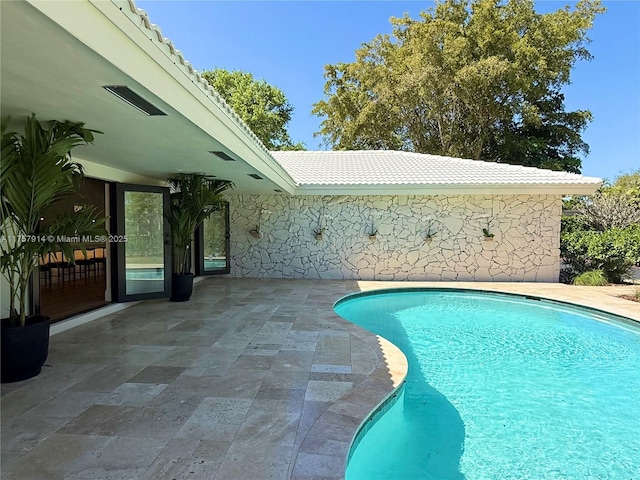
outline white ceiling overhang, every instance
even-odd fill
[[[202,172],[233,181],[238,193],[267,194],[279,190],[293,194],[295,182],[228,106],[205,85],[189,65],[130,2],[121,0],[105,1],[64,2],[38,1],[0,2],[1,36],[1,117],[12,116],[11,128],[19,130],[25,118],[33,112],[41,119],[82,121],[90,128],[102,131],[93,145],[74,149],[74,158],[162,181],[177,172]],[[163,116],[148,116],[127,104],[104,89],[103,85],[125,85],[167,114]],[[209,151],[222,151],[236,161],[225,161]],[[262,179],[251,178],[249,174],[258,174]]]

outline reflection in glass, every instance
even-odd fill
[[[125,191],[124,195],[125,211],[125,233],[127,240],[125,244],[126,288],[126,295],[156,292],[162,292],[164,288],[164,281],[165,273],[164,269],[163,204],[163,194],[155,192],[143,192]]]
[[[203,224],[204,252],[204,271],[209,272],[226,269],[226,246],[225,242],[226,228],[226,209],[215,211]]]

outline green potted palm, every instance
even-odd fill
[[[191,270],[191,248],[196,228],[214,212],[224,207],[222,193],[233,186],[232,182],[224,180],[214,179],[202,173],[189,173],[170,178],[166,182],[171,192],[171,203],[168,218],[171,229],[172,247],[172,264],[171,301],[179,302],[190,300],[193,288],[193,274]]]
[[[84,207],[79,211],[58,215],[45,229],[40,227],[45,210],[78,191],[83,175],[82,166],[71,160],[70,151],[77,146],[93,142],[95,130],[86,129],[81,123],[51,121],[41,124],[33,113],[26,121],[23,135],[7,131],[8,118],[2,120],[2,132],[0,180],[0,218],[2,236],[0,240],[0,270],[8,285],[9,293],[8,317],[2,319],[1,346],[1,381],[8,382],[23,380],[39,374],[48,354],[49,330],[49,318],[43,315],[31,315],[27,303],[32,275],[38,269],[39,261],[46,253],[59,250],[69,259],[73,259],[73,248],[84,248],[81,243],[69,243],[67,239],[104,234],[104,218],[98,218],[94,207]]]

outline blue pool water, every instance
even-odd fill
[[[347,480],[499,479],[566,480],[640,479],[640,329],[593,313],[560,304],[498,294],[434,290],[355,295],[337,303],[335,309],[340,316],[386,338],[403,350],[409,362],[409,373],[403,389],[388,409],[354,442],[346,474]]]
[[[164,268],[160,267],[145,267],[141,268],[131,268],[126,270],[126,280],[164,280]],[[226,267],[226,260],[222,259],[217,259],[213,260],[204,260],[204,266],[205,270],[222,269]]]
[[[146,268],[126,269],[126,280],[164,280],[164,268]]]
[[[214,260],[205,259],[204,262],[204,266],[205,270],[218,269],[224,269],[226,266],[226,259],[212,259]]]

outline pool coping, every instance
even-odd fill
[[[583,305],[570,301],[554,299],[538,295],[534,295],[514,292],[507,292],[495,290],[457,287],[414,286],[416,287],[383,288],[351,293],[341,298],[334,303],[333,308],[352,299],[370,296],[402,292],[402,293],[419,292],[471,292],[479,294],[502,296],[521,299],[538,301],[558,306],[564,306],[573,308],[586,313],[598,314],[612,317],[617,322],[640,328],[640,320],[618,314],[599,308]]]
[[[581,313],[604,316],[605,318],[593,318],[597,321],[605,321],[612,320],[623,325],[628,325],[640,331],[640,320],[592,306],[586,306],[572,301],[555,299],[540,295],[535,295],[524,293],[459,286],[416,286],[390,286],[368,289],[350,293],[337,300],[333,305],[334,312],[337,306],[355,299],[397,293],[428,292],[437,292],[468,293],[537,301],[556,307],[566,307],[577,310]],[[347,465],[355,449],[364,436],[371,428],[396,402],[401,397],[406,381],[405,379],[393,390],[364,418],[356,430],[348,450],[345,465],[345,475]]]

